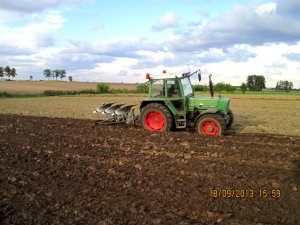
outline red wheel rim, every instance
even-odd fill
[[[208,135],[217,135],[219,132],[219,128],[217,124],[215,123],[217,122],[211,121],[207,121],[205,122],[204,122],[201,128],[202,129],[202,133]]]
[[[153,131],[162,131],[164,127],[165,123],[165,121],[163,117],[160,113],[156,112],[150,112],[145,116],[144,121],[144,123],[148,130]]]

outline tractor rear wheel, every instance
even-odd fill
[[[228,112],[228,114],[230,118],[227,124],[226,123],[226,128],[229,129],[230,129],[230,128],[232,125],[234,121],[234,117],[233,113],[231,109],[229,109]]]
[[[219,136],[225,134],[226,130],[225,120],[224,119],[221,115],[217,114],[206,114],[198,118],[198,119],[196,123],[195,128],[200,135],[212,135]]]
[[[159,131],[163,132],[168,131],[172,128],[173,121],[173,118],[170,112],[164,105],[157,103],[151,103],[147,105],[141,110],[141,124],[144,128],[145,129],[151,131]]]

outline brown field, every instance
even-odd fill
[[[90,120],[25,116],[0,115],[0,221],[2,225],[32,224],[82,224],[93,225],[156,224],[169,225],[178,224],[182,225],[199,224],[251,225],[266,224],[300,224],[300,183],[299,176],[300,156],[299,151],[300,137],[260,134],[231,134],[221,137],[201,137],[197,134],[189,132],[151,133],[138,127],[122,125],[97,126]]]
[[[95,90],[96,88],[97,83],[95,82],[73,82],[53,81],[0,81],[0,92],[5,92],[15,94],[28,94],[41,93],[46,90],[73,90],[77,91],[82,90],[91,89]],[[111,89],[122,89],[135,90],[137,85],[137,84],[108,83]]]

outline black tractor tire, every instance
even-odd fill
[[[230,129],[234,121],[234,115],[231,109],[229,109],[228,112],[228,114],[230,118],[227,124],[226,123],[226,128],[229,129]]]
[[[195,130],[201,135],[207,135],[220,136],[226,134],[226,128],[225,121],[222,115],[216,114],[204,114],[204,115],[199,117],[196,122],[195,126]]]
[[[172,129],[174,121],[173,117],[171,113],[167,108],[167,107],[162,104],[158,103],[150,103],[145,106],[141,111],[140,122],[142,127],[147,130],[152,131],[168,132]]]

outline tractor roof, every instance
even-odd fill
[[[165,73],[158,75],[153,75],[148,73],[146,76],[146,79],[168,79],[177,78],[181,78],[185,75],[184,74],[180,73],[167,74]]]
[[[150,79],[167,79],[179,77],[177,75],[173,75],[169,74],[165,75],[166,74],[162,75],[150,75]]]

